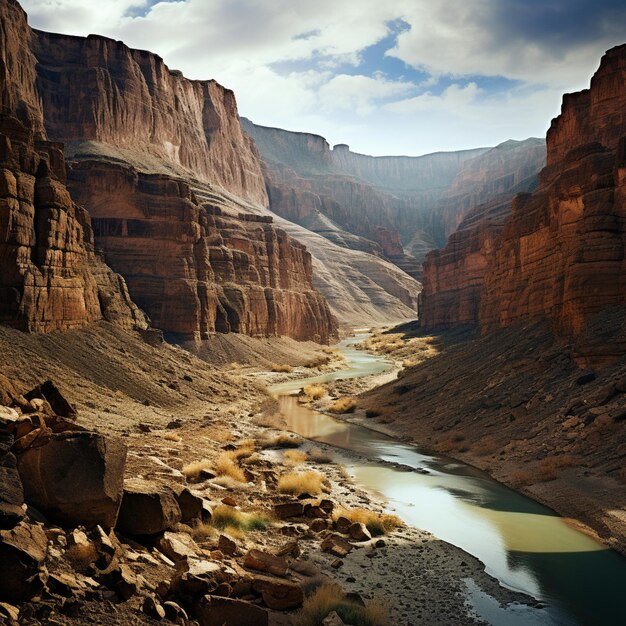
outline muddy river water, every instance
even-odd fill
[[[477,469],[454,460],[425,452],[414,446],[359,425],[349,423],[312,410],[298,403],[294,395],[306,384],[379,374],[391,369],[391,364],[382,358],[356,349],[354,345],[366,337],[357,335],[338,344],[347,359],[347,367],[343,370],[273,386],[271,391],[279,398],[289,429],[311,440],[325,443],[350,452],[340,459],[359,487],[381,495],[406,523],[425,530],[475,556],[485,564],[486,571],[507,587],[530,595],[540,601],[540,608],[515,605],[503,607],[467,579],[468,600],[477,614],[491,624],[507,626],[543,624],[608,626],[626,624],[626,559],[574,528],[568,520],[521,494],[504,486]]]

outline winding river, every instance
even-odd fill
[[[383,496],[390,506],[406,523],[425,530],[475,556],[485,564],[486,571],[507,587],[531,595],[542,603],[542,608],[515,605],[503,607],[467,579],[468,598],[476,613],[491,624],[506,626],[547,625],[578,625],[611,626],[626,623],[626,559],[574,528],[568,521],[547,508],[496,481],[477,469],[449,458],[425,453],[418,448],[367,428],[342,421],[300,405],[294,396],[304,385],[382,373],[392,368],[384,358],[355,349],[355,345],[367,335],[357,335],[338,344],[348,363],[344,370],[276,385],[270,390],[278,397],[289,428],[303,437],[355,453],[341,459],[358,486]]]

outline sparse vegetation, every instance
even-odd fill
[[[365,524],[370,533],[374,536],[378,536],[387,534],[398,528],[403,527],[405,523],[397,516],[392,514],[378,513],[367,509],[355,507],[357,508],[340,508],[335,511],[333,518],[345,517],[351,521]]]
[[[538,464],[537,468],[539,480],[546,482],[556,479],[562,469],[574,466],[577,464],[576,458],[572,455],[566,454],[548,457],[541,460]]]
[[[290,373],[293,371],[293,367],[287,364],[277,364],[275,363],[270,366],[270,368],[272,372],[281,373]]]
[[[325,618],[335,610],[344,623],[356,626],[385,626],[390,624],[387,607],[377,601],[370,601],[365,607],[348,600],[340,586],[336,584],[323,584],[317,588],[315,592],[305,599],[303,606],[297,617],[297,623],[303,626],[320,626]]]
[[[65,555],[75,570],[82,572],[88,569],[98,558],[98,553],[96,547],[92,542],[87,544],[75,544],[69,547],[65,553]]]
[[[317,384],[309,384],[304,387],[303,390],[304,393],[307,398],[313,401],[318,400],[322,398],[326,395],[326,389],[323,385]]]
[[[212,467],[217,476],[227,476],[238,482],[243,483],[247,482],[244,471],[239,466],[230,454],[229,451],[220,455]]]
[[[320,495],[324,490],[324,486],[327,480],[320,472],[311,470],[304,472],[293,472],[281,475],[278,481],[278,491],[289,494],[298,495],[305,493],[312,495]]]
[[[210,525],[214,528],[227,532],[238,531],[248,532],[254,530],[265,530],[271,523],[269,518],[265,515],[258,512],[246,513],[225,505],[219,505],[213,511]]]
[[[283,454],[284,464],[289,467],[293,467],[305,463],[308,459],[308,455],[304,452],[297,450],[288,450]]]
[[[375,409],[366,409],[365,414],[366,418],[375,418],[380,416],[381,412]]]
[[[193,481],[198,479],[200,475],[203,470],[207,470],[211,468],[212,462],[207,459],[202,460],[198,461],[187,464],[183,466],[182,471],[183,474],[188,481]]]
[[[344,397],[338,399],[331,404],[328,410],[333,413],[339,414],[343,414],[350,413],[354,412],[357,406],[357,402],[354,398],[350,397]]]
[[[281,433],[274,436],[265,438],[260,441],[260,446],[265,449],[270,448],[297,448],[301,446],[303,442],[303,440],[295,435]]]

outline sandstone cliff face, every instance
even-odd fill
[[[610,306],[623,306],[626,300],[624,249],[626,242],[625,216],[626,144],[626,120],[622,113],[626,104],[626,45],[611,50],[605,55],[588,91],[564,97],[561,115],[554,120],[547,136],[547,165],[541,173],[537,192],[517,196],[513,204],[513,211],[504,224],[500,235],[489,239],[490,252],[484,273],[484,284],[479,290],[478,322],[484,332],[516,321],[540,317],[550,318],[559,332],[571,335],[579,335],[598,312]],[[428,300],[446,291],[452,283],[446,279],[434,278],[423,297],[425,309],[429,307]],[[442,319],[434,314],[425,324],[433,325]],[[434,257],[431,269],[435,277],[437,264]],[[462,272],[464,260],[456,269]]]
[[[114,156],[120,155],[143,171],[153,171],[155,160],[160,168],[168,167],[172,172],[212,183],[240,197],[263,204],[267,202],[258,156],[251,140],[240,127],[234,93],[213,81],[192,81],[169,69],[156,54],[129,48],[121,42],[98,36],[74,37],[34,31],[34,52],[37,58],[38,90],[42,100],[48,134],[53,139],[66,142],[95,142],[96,145],[79,146],[74,149]]]
[[[30,49],[31,35],[24,13],[16,2],[7,1],[0,8],[0,97],[2,105],[0,116],[0,321],[23,330],[42,332],[75,328],[97,320],[106,319],[127,327],[146,325],[144,319],[130,299],[123,279],[112,272],[94,253],[92,233],[88,214],[73,202],[65,186],[65,164],[61,145],[47,141],[36,86],[35,59]]]
[[[102,248],[110,265],[125,276],[134,299],[148,314],[153,324],[179,341],[202,340],[217,332],[236,332],[254,336],[287,335],[300,340],[310,339],[326,343],[335,336],[336,324],[323,297],[311,287],[312,277],[311,257],[304,247],[273,226],[271,218],[246,214],[228,215],[218,206],[208,203],[201,206],[186,181],[163,175],[138,173],[134,168],[95,161],[74,162],[70,171],[70,189],[79,201],[90,207],[97,246]]]
[[[531,139],[521,142],[508,141],[466,163],[439,205],[440,224],[444,234],[452,231],[444,248],[428,253],[424,265],[424,286],[420,311],[421,324],[425,327],[477,324],[482,290],[489,263],[494,251],[494,244],[511,209],[512,199],[515,193],[532,191],[537,185],[537,173],[545,161],[545,144],[542,140]],[[464,216],[457,229],[457,221]]]
[[[123,279],[112,272],[94,253],[93,236],[87,212],[73,202],[64,184],[65,165],[61,148],[58,144],[34,139],[33,132],[14,117],[0,116],[0,286],[0,321],[23,330],[42,332],[75,328],[97,320],[106,319],[126,327],[145,326],[144,319],[130,299]]]

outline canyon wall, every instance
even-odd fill
[[[73,163],[69,174],[71,191],[78,200],[90,207],[97,246],[102,246],[111,267],[125,276],[134,299],[149,316],[153,324],[179,341],[202,340],[217,332],[237,332],[253,336],[286,335],[301,340],[310,339],[325,343],[335,336],[336,324],[322,295],[312,288],[312,261],[304,246],[273,225],[270,217],[241,214],[229,215],[218,206],[207,203],[200,204],[187,182],[164,175],[141,173],[131,167],[97,161],[80,161]]]
[[[312,260],[304,246],[273,225],[271,217],[258,217],[246,211],[247,205],[265,207],[267,198],[261,165],[254,143],[241,129],[233,93],[212,81],[191,81],[166,67],[160,57],[100,36],[70,37],[31,30],[19,5],[12,1],[1,4],[0,73],[7,87],[2,92],[2,202],[7,208],[0,220],[1,321],[32,331],[62,330],[105,318],[130,326],[146,323],[133,301],[146,311],[154,325],[180,340],[201,340],[216,332],[237,332],[255,336],[284,335],[327,342],[336,335],[336,323],[322,295],[312,287]],[[200,186],[215,202],[202,204],[191,189],[189,183]]]
[[[520,194],[514,200],[511,214],[501,227],[501,232],[484,238],[489,250],[483,256],[483,283],[477,291],[477,321],[484,332],[522,320],[544,317],[550,319],[558,332],[578,336],[598,313],[607,307],[624,305],[626,298],[624,247],[626,240],[625,186],[626,174],[626,119],[623,114],[626,104],[626,46],[620,46],[607,52],[591,82],[591,89],[564,97],[561,114],[553,122],[547,136],[547,164],[540,174],[538,189],[533,193]],[[442,276],[442,260],[450,250],[450,245],[444,252],[433,256],[427,264],[429,275],[423,295],[424,310],[443,311],[447,306],[435,306],[432,302],[443,297],[453,301],[450,306],[463,308],[449,293],[454,291],[454,282],[462,282],[465,278]],[[456,272],[471,280],[475,263],[470,254],[458,254]],[[425,318],[426,327],[447,322],[439,313]]]
[[[61,144],[47,141],[36,86],[35,58],[29,48],[31,36],[24,13],[16,2],[4,2],[0,12],[0,76],[2,80],[0,129],[0,322],[23,330],[43,332],[76,328],[95,321],[105,319],[126,327],[146,327],[143,316],[132,302],[123,279],[110,270],[95,253],[93,237],[88,212],[74,203],[65,185],[66,168]]]

